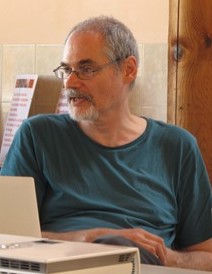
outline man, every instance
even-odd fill
[[[32,176],[35,180],[41,225],[44,237],[74,241],[82,241],[132,245],[140,247],[142,262],[197,269],[212,270],[212,250],[211,189],[206,169],[194,137],[183,129],[150,119],[133,115],[129,110],[128,98],[136,78],[139,59],[136,41],[129,29],[117,20],[103,16],[86,20],[73,28],[65,41],[64,52],[60,66],[54,70],[56,76],[63,79],[69,105],[70,115],[42,115],[33,117],[25,121],[17,133],[2,169],[2,175]]]

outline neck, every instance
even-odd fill
[[[95,121],[90,121],[84,120],[79,122],[79,126],[85,134],[95,141],[103,145],[110,147],[114,147],[124,145],[131,142],[139,137],[145,131],[146,127],[146,120],[142,118],[135,116],[129,112],[122,115],[123,114],[117,115],[117,112],[115,116],[111,115],[111,117],[101,117]]]

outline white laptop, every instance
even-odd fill
[[[140,274],[140,259],[138,249],[134,247],[128,247],[79,242],[69,242],[57,241],[28,237],[0,234],[0,273],[9,274],[55,274],[135,274]]]
[[[34,179],[30,177],[4,176],[0,176],[0,233],[6,234],[27,236],[36,237],[41,237],[41,232],[38,211],[36,196],[35,190]]]
[[[0,176],[0,273],[9,274],[88,274],[140,274],[140,260],[138,248],[80,242],[71,242],[57,241],[41,238],[41,236],[35,192],[34,182],[33,178],[25,177],[16,177]]]

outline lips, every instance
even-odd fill
[[[83,102],[87,101],[92,103],[93,101],[92,97],[89,95],[82,92],[78,90],[70,89],[66,89],[66,97],[68,101],[74,105],[76,105]]]
[[[70,96],[70,100],[74,100],[75,102],[75,100],[86,99],[86,97],[84,96]]]
[[[73,105],[75,106],[80,104],[88,100],[86,99],[88,98],[82,97],[72,97],[71,96],[70,101],[72,104]]]

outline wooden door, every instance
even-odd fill
[[[169,54],[168,61],[169,65],[168,74],[168,121],[187,129],[196,137],[205,161],[211,182],[212,182],[212,0],[170,0],[169,41]]]

